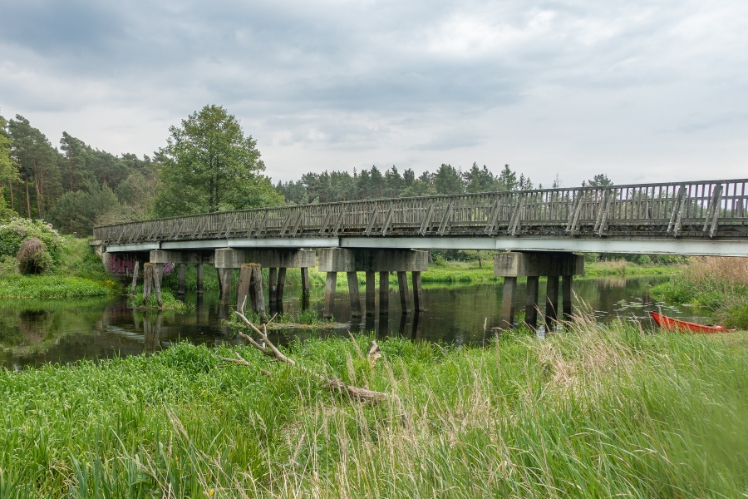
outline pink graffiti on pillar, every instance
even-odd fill
[[[135,259],[132,257],[125,257],[115,254],[108,254],[107,270],[112,273],[123,274],[132,274],[135,264]],[[175,266],[171,263],[164,263],[163,270],[164,274],[169,274],[174,270]]]

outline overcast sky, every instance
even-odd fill
[[[0,112],[8,119],[17,113],[26,116],[57,146],[63,130],[110,153],[150,154],[165,144],[169,127],[206,104],[224,105],[256,140],[273,180],[297,179],[305,171],[344,170],[372,166],[436,170],[442,162],[466,168],[475,161],[497,171],[505,164],[548,186],[557,173],[566,187],[605,171],[617,183],[748,177],[748,3],[744,0],[685,0],[449,1],[160,1],[123,0],[116,2],[92,1],[0,0]]]

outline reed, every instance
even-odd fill
[[[658,298],[678,303],[684,303],[699,307],[705,307],[714,310],[717,320],[729,327],[748,328],[748,258],[712,257],[693,257],[682,271],[667,282],[653,288],[651,293]]]
[[[521,333],[506,333],[487,347],[451,347],[394,338],[379,342],[384,357],[373,365],[362,355],[371,337],[342,338],[291,343],[284,351],[302,365],[350,383],[395,395],[378,405],[362,405],[331,393],[303,371],[269,361],[256,349],[241,346],[212,349],[181,344],[156,355],[0,373],[0,396],[4,402],[0,426],[0,497],[434,497],[739,497],[748,487],[748,396],[748,350],[726,344],[721,338],[684,335],[645,335],[637,326],[618,323],[606,327],[585,320],[543,341]],[[233,356],[234,349],[257,368],[225,364],[217,358]]]

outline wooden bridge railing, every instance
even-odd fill
[[[748,238],[748,204],[747,179],[573,188],[371,200],[296,206],[288,206],[178,217],[96,227],[93,237],[108,244],[235,238],[283,238],[360,236],[383,237],[428,237],[451,236],[473,237],[498,236],[536,236],[559,237],[592,236]]]

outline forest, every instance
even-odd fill
[[[0,219],[6,220],[15,217],[45,221],[64,233],[88,236],[94,226],[163,217],[287,204],[326,203],[346,200],[531,189],[535,186],[529,178],[506,165],[497,172],[476,163],[465,169],[446,164],[417,175],[412,169],[399,170],[395,165],[383,171],[376,166],[358,171],[331,171],[305,173],[296,181],[278,182],[274,187],[268,176],[263,175],[265,167],[255,141],[243,131],[237,119],[220,106],[209,105],[170,128],[166,144],[152,155],[114,154],[97,148],[64,131],[57,146],[27,119],[19,114],[10,120],[0,117]],[[605,175],[598,175],[588,183],[611,183]],[[560,187],[558,176],[552,187]]]

